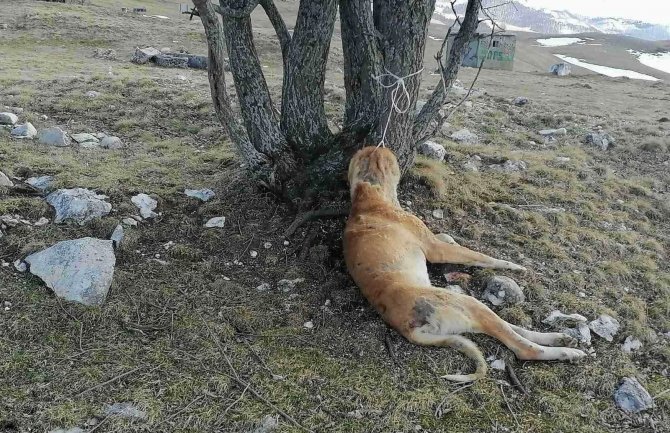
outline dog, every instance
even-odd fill
[[[433,286],[429,279],[426,262],[459,264],[486,268],[525,271],[524,267],[508,261],[496,259],[455,244],[448,235],[432,233],[420,219],[400,207],[397,196],[397,188],[401,175],[397,160],[392,151],[383,147],[363,147],[352,158],[349,165],[348,176],[352,206],[343,237],[345,261],[349,272],[364,296],[387,323],[412,343],[420,345],[443,346],[454,348],[473,360],[477,366],[475,372],[470,374],[449,374],[442,377],[448,380],[458,382],[471,382],[486,376],[487,365],[481,350],[461,333],[484,333],[497,339],[508,347],[520,360],[546,360],[575,361],[587,355],[574,347],[577,341],[564,333],[543,333],[527,330],[504,321],[485,305],[473,297]]]

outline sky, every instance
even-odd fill
[[[633,1],[629,0],[521,0],[520,3],[525,3],[530,6],[546,8],[556,10],[566,10],[578,14],[587,16],[610,17],[619,17],[640,20],[648,22],[670,25],[670,0],[637,0]]]

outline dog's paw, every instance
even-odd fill
[[[578,349],[570,348],[565,348],[563,354],[564,360],[574,363],[587,356],[588,355],[584,352]]]
[[[566,347],[570,348],[574,348],[578,347],[579,341],[571,336],[567,334],[561,334],[561,336],[557,339],[556,344],[556,346]]]

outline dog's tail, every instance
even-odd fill
[[[448,374],[441,377],[445,379],[456,382],[471,382],[485,377],[487,370],[487,364],[481,351],[474,342],[460,335],[445,335],[433,337],[435,339],[428,344],[437,346],[450,347],[457,350],[475,362],[476,366],[475,372],[470,374]]]

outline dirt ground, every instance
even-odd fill
[[[0,128],[0,170],[11,176],[54,175],[56,187],[87,187],[110,197],[111,215],[84,225],[15,226],[0,241],[0,289],[0,387],[0,432],[32,432],[75,427],[98,432],[251,432],[269,415],[278,420],[277,432],[303,431],[297,424],[317,432],[670,432],[670,122],[658,121],[670,115],[670,85],[579,74],[560,78],[537,72],[483,71],[477,86],[487,91],[452,116],[447,134],[464,127],[480,135],[480,145],[459,144],[443,136],[435,139],[447,149],[446,164],[420,159],[400,190],[400,201],[436,231],[449,233],[462,245],[525,265],[529,272],[507,274],[525,288],[525,303],[496,310],[504,319],[536,330],[551,331],[542,321],[554,309],[593,318],[610,313],[622,324],[612,343],[593,336],[593,355],[578,364],[521,362],[492,338],[472,336],[485,354],[506,360],[530,394],[525,395],[512,385],[506,371],[491,370],[486,379],[467,386],[446,383],[441,374],[471,371],[470,362],[453,350],[412,346],[386,327],[349,279],[342,259],[341,240],[344,218],[308,223],[287,240],[282,233],[296,216],[277,200],[252,185],[214,115],[205,71],[138,66],[128,62],[136,46],[147,45],[205,53],[202,25],[179,14],[177,2],[95,0],[84,6],[19,0],[0,11],[0,87],[0,105],[25,108],[20,117],[40,128],[58,125],[69,132],[103,132],[119,136],[127,146],[120,150],[48,147],[13,139]],[[113,283],[105,305],[97,309],[60,301],[37,277],[15,271],[11,263],[58,241],[88,236],[107,238],[121,219],[137,212],[129,198],[142,191],[158,199],[160,218],[128,229],[117,259]],[[655,409],[630,416],[616,409],[612,394],[623,377],[636,377],[655,399]],[[55,216],[42,198],[0,191],[0,215],[17,214],[31,221]],[[259,18],[256,38],[270,88],[277,93],[281,86],[281,61],[266,22]],[[327,109],[336,125],[342,112],[341,51],[335,42],[328,70]],[[479,297],[490,272],[454,266],[429,266],[434,285],[446,286],[444,273],[456,270],[474,275],[465,290]],[[517,173],[463,170],[463,164],[477,154],[485,165],[512,159],[526,161],[528,169]],[[104,416],[106,405],[130,401],[148,414],[144,421]],[[600,126],[617,139],[615,147],[605,152],[583,143],[584,135]],[[212,188],[217,195],[206,204],[184,196],[184,188]],[[546,144],[538,129],[565,127],[568,134]],[[628,335],[642,340],[642,349],[627,355],[620,347]],[[141,6],[168,19],[121,13],[120,8]],[[213,216],[226,216],[224,229],[204,229],[203,223]],[[115,49],[116,59],[94,58],[95,48]],[[280,279],[305,279],[287,292],[277,287]],[[423,86],[427,94],[437,80],[426,71]],[[516,96],[527,96],[531,103],[519,108],[510,102]],[[475,71],[465,69],[459,78],[469,84]],[[434,209],[444,210],[444,218],[433,218]],[[266,282],[270,290],[256,290]]]

